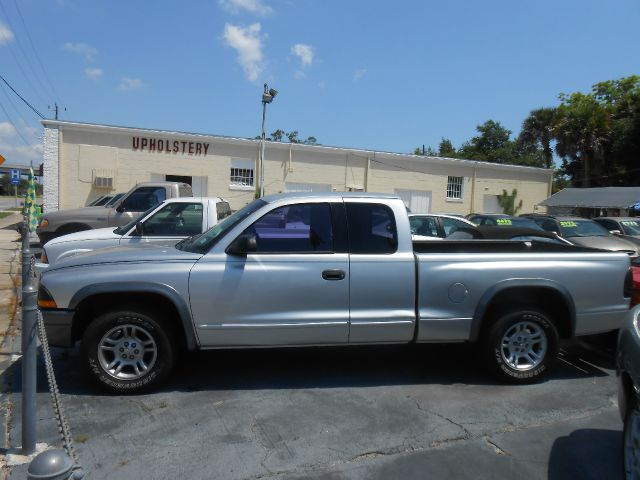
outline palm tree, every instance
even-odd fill
[[[611,130],[610,114],[606,108],[599,104],[593,95],[587,95],[580,93],[575,93],[568,96],[561,96],[562,104],[557,108],[552,136],[556,139],[556,152],[565,159],[569,156],[574,171],[582,171],[582,178],[578,180],[574,176],[573,183],[582,187],[590,187],[593,179],[603,174],[604,153],[610,138]]]
[[[523,121],[522,130],[520,134],[520,139],[525,142],[539,143],[543,149],[544,159],[544,164],[545,168],[552,168],[553,164],[553,152],[551,146],[551,141],[553,137],[553,129],[556,113],[556,108],[540,108],[530,112],[529,116]]]

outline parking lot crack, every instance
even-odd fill
[[[485,436],[484,439],[487,444],[491,447],[493,448],[495,454],[498,455],[502,455],[511,456],[511,454],[503,449],[489,438],[489,437]]]
[[[409,397],[413,400],[418,410],[422,411],[429,414],[433,415],[446,421],[462,430],[465,435],[451,439],[452,441],[467,440],[473,437],[472,433],[463,425],[459,423],[448,417],[437,412],[427,409],[423,408],[419,401],[415,398]]]

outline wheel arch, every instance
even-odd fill
[[[470,340],[477,341],[482,330],[496,314],[510,308],[540,305],[543,310],[550,315],[559,332],[561,338],[570,338],[574,336],[575,328],[575,305],[569,291],[562,285],[547,279],[510,279],[498,283],[487,290],[480,299],[477,306],[472,320]]]
[[[179,293],[172,287],[166,284],[138,282],[109,282],[86,286],[76,292],[69,303],[69,309],[77,310],[73,320],[72,333],[74,341],[80,339],[89,323],[87,317],[102,307],[112,306],[118,303],[145,303],[150,302],[150,309],[173,312],[180,320],[179,332],[183,334],[183,344],[190,351],[197,349],[199,344],[193,324],[190,308]]]

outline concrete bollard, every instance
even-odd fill
[[[77,476],[79,472],[73,470],[74,464],[65,450],[48,450],[37,455],[31,462],[28,468],[27,477],[30,480],[69,480],[82,478],[82,476]]]
[[[36,398],[37,374],[37,290],[32,281],[27,281],[22,290],[22,330],[21,334],[22,348],[22,453],[27,456],[35,451],[36,443],[36,425],[37,411]]]

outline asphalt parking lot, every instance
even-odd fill
[[[599,478],[620,478],[621,423],[618,416],[612,342],[564,345],[556,370],[543,383],[527,386],[497,385],[477,363],[473,348],[463,345],[442,345],[209,351],[186,356],[168,385],[156,393],[134,396],[108,396],[88,386],[79,370],[78,351],[55,350],[55,362],[65,406],[80,458],[91,478],[219,478],[223,479],[454,478]],[[38,441],[60,445],[42,367],[37,405],[40,417]],[[13,393],[12,445],[19,445],[20,391]],[[4,380],[19,386],[20,360],[7,369]],[[14,467],[9,478],[25,478],[27,465]]]

